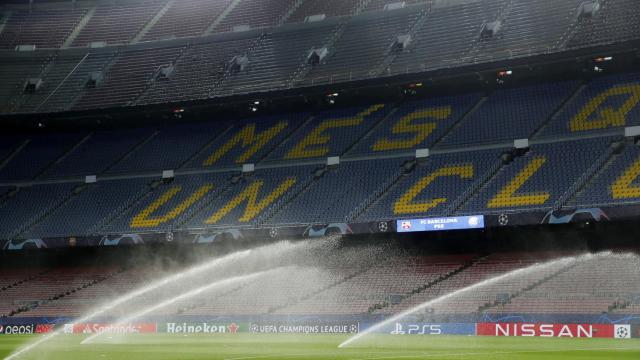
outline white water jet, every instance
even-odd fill
[[[552,266],[561,265],[567,266],[577,262],[591,259],[596,255],[588,254],[576,257],[567,257],[543,263],[537,263],[527,267],[514,270],[506,273],[474,284],[434,299],[425,302],[382,321],[368,328],[364,331],[353,336],[341,343],[337,348],[343,348],[376,331],[407,316],[431,306],[457,296],[503,280],[512,277],[521,275]],[[611,254],[607,252],[598,255],[606,255]]]
[[[246,281],[275,272],[280,269],[273,269],[234,277],[210,283],[163,301],[148,307],[138,312],[117,320],[113,323],[119,325],[126,325],[137,319],[178,302],[185,300],[211,290],[238,282]],[[92,341],[105,333],[99,332],[93,334],[82,341],[81,344],[87,344],[92,343]]]
[[[121,305],[148,293],[189,277],[201,274],[219,267],[235,263],[239,260],[264,250],[277,251],[279,247],[285,247],[279,250],[290,250],[292,243],[285,241],[279,243],[236,252],[201,264],[179,273],[165,277],[139,289],[133,290],[98,307],[97,309],[82,317],[73,321],[77,323],[83,323],[100,316]],[[63,329],[59,329],[38,339],[15,351],[8,356],[3,360],[14,360],[63,333]]]

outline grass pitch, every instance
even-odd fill
[[[253,360],[350,359],[354,360],[427,359],[519,360],[574,359],[586,360],[597,359],[640,359],[640,340],[589,339],[511,338],[445,336],[406,336],[374,335],[348,348],[336,348],[348,336],[326,335],[266,335],[244,334],[184,335],[155,334],[151,335],[128,335],[124,338],[116,339],[118,343],[81,345],[84,336],[61,336],[23,355],[19,359],[59,360],[94,359],[131,360],[135,359],[166,360],[208,359],[215,360]],[[3,359],[16,349],[36,339],[36,336],[18,335],[14,336],[0,335],[0,358]]]

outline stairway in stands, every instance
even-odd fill
[[[501,300],[495,299],[497,300],[491,303],[487,303],[483,305],[478,308],[477,313],[483,313],[487,312],[492,309],[512,302],[513,299],[520,297],[529,292],[537,288],[550,280],[555,278],[562,274],[568,272],[578,265],[577,261],[562,268],[555,272],[533,282],[527,286],[515,292],[509,294],[507,299]]]
[[[486,256],[479,256],[473,258],[470,260],[462,263],[459,267],[448,273],[444,274],[436,279],[417,287],[406,293],[401,295],[399,299],[399,304],[406,300],[431,288],[438,284],[442,283],[448,280],[454,276],[470,268],[475,264],[482,260],[486,259]],[[379,303],[374,304],[369,307],[368,313],[373,313],[377,311],[381,310],[393,305],[390,301],[384,301]]]
[[[61,285],[57,286],[61,280],[56,276],[59,275],[49,271],[43,272],[23,283],[21,288],[14,288],[19,291],[19,296],[23,297],[27,294],[32,294],[35,292],[43,290],[38,282],[41,281],[48,286],[54,287],[53,292],[47,293],[48,297],[44,299],[37,299],[15,309],[8,314],[8,316],[20,316],[29,315],[28,313],[44,305],[53,303],[70,295],[99,284],[125,271],[124,269],[120,268],[111,272],[104,273],[99,269],[92,270],[98,270],[95,274],[88,270],[85,274],[81,268],[80,272],[75,274],[79,277],[84,276],[77,284],[72,285],[68,285],[66,281],[72,282],[76,280],[76,276],[72,276],[71,279],[65,278]],[[35,289],[29,289],[30,286],[35,286]]]

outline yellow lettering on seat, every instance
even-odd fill
[[[620,127],[626,125],[626,118],[628,114],[640,101],[640,84],[628,84],[613,87],[599,94],[588,102],[575,116],[570,122],[569,127],[572,132],[598,129],[602,129],[610,127]],[[622,96],[627,94],[628,98],[617,110],[611,107],[601,107],[604,102],[608,99],[615,96]],[[591,120],[590,117],[597,111],[597,116]]]
[[[433,172],[422,178],[397,200],[393,209],[396,215],[416,213],[424,213],[448,200],[445,198],[435,198],[429,201],[418,202],[414,202],[415,198],[427,187],[438,178],[442,177],[455,176],[465,179],[473,178],[474,170],[472,163],[463,165],[456,165],[443,167]]]
[[[210,166],[214,164],[218,161],[233,148],[239,145],[243,148],[248,148],[242,154],[235,159],[235,163],[241,164],[246,162],[270,141],[289,125],[286,121],[282,121],[260,133],[256,134],[256,124],[249,124],[247,125],[213,153],[203,162],[203,166]]]
[[[490,208],[500,208],[518,206],[539,205],[544,203],[549,199],[550,195],[548,192],[540,192],[529,194],[516,194],[519,189],[543,166],[547,159],[544,157],[536,157],[527,164],[523,170],[522,170],[488,202],[487,207]]]
[[[130,228],[138,228],[153,227],[174,219],[192,205],[200,199],[213,188],[213,185],[205,184],[180,203],[175,207],[163,215],[153,216],[151,215],[182,191],[182,186],[175,186],[169,189],[133,218],[130,223]]]
[[[631,184],[640,176],[640,158],[631,165],[625,171],[611,186],[611,191],[613,199],[619,199],[636,198],[640,197],[640,186]]]
[[[360,125],[363,121],[365,117],[383,108],[384,104],[377,104],[370,107],[352,117],[348,117],[335,119],[330,119],[323,121],[316,127],[285,155],[285,159],[292,159],[312,157],[319,157],[327,155],[330,151],[329,147],[325,146],[331,139],[330,135],[325,133],[326,130],[334,128],[349,127]]]
[[[248,222],[252,220],[263,210],[283,195],[296,183],[296,178],[290,176],[281,183],[270,193],[258,202],[258,195],[264,184],[264,180],[257,180],[250,184],[241,192],[223,206],[214,214],[205,221],[206,224],[214,224],[223,218],[242,203],[246,201],[246,206],[243,215],[237,220],[241,222]]]
[[[450,106],[439,107],[420,109],[414,111],[400,118],[396,124],[392,128],[392,134],[415,134],[409,139],[396,139],[384,138],[379,140],[372,146],[372,150],[377,151],[385,151],[411,148],[423,142],[437,127],[436,122],[413,123],[414,120],[421,120],[428,119],[443,120],[450,116],[452,111]]]

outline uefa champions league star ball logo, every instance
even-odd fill
[[[388,226],[387,222],[379,222],[378,225],[378,230],[381,232],[387,232],[388,228]]]
[[[506,226],[508,224],[509,220],[507,215],[505,214],[500,214],[498,218],[498,221],[499,225],[504,226]]]
[[[631,338],[630,325],[616,325],[615,328],[615,338],[622,339],[626,339]]]

